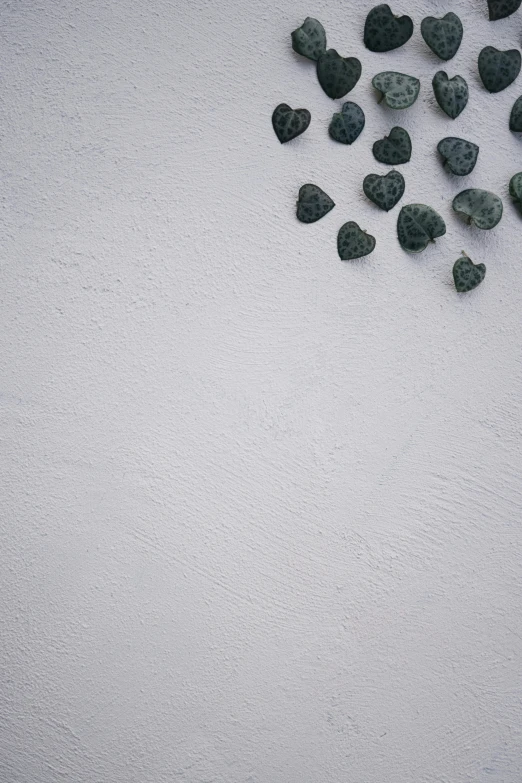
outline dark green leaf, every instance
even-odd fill
[[[418,96],[420,88],[420,83],[418,79],[414,77],[400,73],[391,71],[386,71],[378,74],[373,78],[372,83],[375,89],[379,91],[380,95],[379,102],[384,101],[391,109],[405,109],[412,105],[416,100]]]
[[[286,104],[280,104],[275,109],[272,116],[272,122],[274,130],[280,142],[285,143],[305,132],[311,122],[311,116],[309,111],[305,109],[292,109]]]
[[[456,289],[459,292],[466,292],[470,291],[479,285],[484,279],[486,272],[486,268],[484,264],[474,264],[468,256],[464,255],[455,262],[453,269],[453,276]]]
[[[398,236],[401,247],[405,250],[412,253],[419,253],[426,249],[429,243],[446,233],[446,226],[444,221],[437,212],[430,207],[422,204],[411,204],[403,207],[399,214],[397,226]]]
[[[432,82],[434,93],[437,101],[439,105],[448,116],[453,119],[459,116],[468,103],[468,87],[466,82],[462,77],[457,75],[451,79],[448,78],[447,73],[443,71],[439,71],[435,75]]]
[[[520,7],[522,0],[488,0],[489,18],[492,21],[502,19],[507,17],[514,13]]]
[[[300,187],[297,205],[297,218],[304,223],[311,223],[315,222],[323,217],[332,210],[335,205],[332,199],[320,188],[313,184],[306,184]]]
[[[491,46],[487,46],[480,52],[478,60],[478,68],[481,79],[485,87],[489,92],[494,93],[500,92],[510,85],[519,75],[521,68],[521,55],[519,51],[515,49],[503,51],[498,50]]]
[[[337,243],[339,256],[343,260],[350,260],[362,257],[369,254],[374,250],[376,242],[374,237],[361,230],[357,223],[352,221],[344,224],[339,231]]]
[[[388,4],[382,4],[371,9],[367,16],[364,31],[364,42],[366,47],[373,52],[386,52],[397,48],[403,45],[411,38],[413,31],[413,20],[407,16],[394,16]]]
[[[326,34],[321,22],[308,16],[305,20],[302,26],[291,33],[293,50],[311,60],[316,61],[326,50]]]
[[[373,153],[375,158],[380,162],[391,165],[396,165],[405,163],[410,160],[412,147],[410,137],[407,131],[397,126],[392,128],[388,136],[375,142],[373,146]]]
[[[469,224],[473,224],[480,229],[487,230],[494,228],[499,222],[502,216],[503,210],[503,205],[501,199],[493,193],[479,189],[467,189],[458,194],[453,201],[453,207],[454,211],[466,217]]]
[[[437,147],[438,151],[443,158],[445,167],[452,173],[458,176],[462,176],[470,174],[475,167],[479,151],[479,147],[474,143],[455,137],[448,137],[441,140]]]
[[[361,64],[359,60],[353,57],[343,58],[339,55],[335,49],[330,49],[320,56],[317,63],[317,73],[318,79],[323,89],[328,96],[333,99],[341,98],[351,91],[357,83],[361,75]]]
[[[454,57],[460,46],[463,35],[463,27],[460,19],[454,12],[450,12],[440,19],[433,17],[426,17],[421,24],[421,33],[426,43],[435,54],[441,59],[446,61]]]
[[[363,188],[365,195],[379,207],[386,211],[391,210],[403,196],[405,188],[405,181],[403,175],[393,169],[384,176],[374,174],[370,174],[365,177],[363,184]]]
[[[364,128],[365,122],[365,116],[361,108],[355,102],[347,102],[343,104],[341,112],[337,112],[333,116],[329,126],[329,133],[332,138],[337,141],[344,144],[352,144],[358,137]]]
[[[516,132],[522,132],[522,96],[520,96],[515,102],[511,110],[509,126],[511,131]]]
[[[522,172],[521,172],[514,175],[511,179],[509,185],[509,192],[515,203],[522,210]]]

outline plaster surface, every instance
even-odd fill
[[[374,55],[362,47],[363,22],[371,4],[297,0],[168,2],[3,0],[0,9],[2,119],[1,172],[1,590],[0,781],[16,783],[519,783],[522,777],[521,447],[522,219],[508,199],[508,179],[522,168],[522,141],[508,131],[509,109],[522,90],[522,77],[502,93],[490,96],[480,84],[475,60],[483,45],[521,48],[522,14],[490,24],[484,0],[394,2],[393,11],[414,16],[415,34],[402,50]],[[445,218],[448,233],[419,257],[402,253],[395,236],[398,208],[382,213],[361,194],[364,175],[388,170],[371,156],[372,143],[399,123],[414,141],[403,203],[428,202]],[[351,148],[328,138],[327,122],[340,104],[323,94],[311,64],[291,51],[290,34],[309,14],[323,21],[331,47],[362,60],[363,76],[350,96],[366,113],[366,129]],[[453,195],[471,185],[491,189],[504,199],[504,220],[491,232],[470,229],[450,211]],[[420,20],[450,10],[461,15],[465,31],[461,51],[447,65],[438,61],[420,38]],[[401,115],[377,104],[370,77],[387,68],[417,75],[423,84],[418,102]],[[442,170],[435,146],[446,135],[458,135],[480,144],[479,160],[473,174],[461,181]],[[439,68],[468,79],[469,108],[453,123],[436,106],[430,81]],[[301,138],[281,147],[271,128],[271,112],[280,101],[312,111],[311,127]],[[360,262],[342,263],[336,255],[337,230],[353,219],[377,238],[376,252]],[[299,224],[294,212],[298,189],[305,182],[317,183],[337,202],[334,211],[313,226]],[[469,295],[456,295],[450,271],[461,250],[488,266],[485,282]]]

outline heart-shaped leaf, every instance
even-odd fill
[[[521,172],[514,175],[511,179],[509,185],[509,190],[510,194],[518,208],[522,210],[522,172]]]
[[[459,48],[463,37],[463,27],[460,19],[454,12],[450,12],[440,19],[433,17],[426,17],[421,24],[421,33],[426,43],[435,54],[442,60],[449,60],[455,55]]]
[[[335,49],[330,49],[319,57],[317,64],[317,73],[318,79],[324,91],[330,98],[335,99],[341,98],[353,89],[357,83],[361,75],[361,62],[356,58],[352,57],[344,58],[339,55]]]
[[[323,217],[332,210],[335,205],[333,201],[322,189],[315,185],[309,183],[302,186],[299,191],[299,195],[297,205],[297,218],[304,223],[312,223],[317,221]]]
[[[469,224],[473,224],[479,228],[485,230],[493,229],[499,222],[502,216],[503,210],[503,205],[501,199],[493,193],[479,189],[467,189],[458,194],[453,201],[453,207],[454,211],[466,217]]]
[[[307,17],[301,27],[295,30],[291,33],[292,43],[292,48],[299,54],[312,60],[316,61],[326,50],[326,33],[321,23],[317,20],[311,17]]]
[[[443,159],[445,167],[452,173],[458,176],[462,176],[470,174],[475,167],[479,151],[479,147],[474,143],[455,137],[448,137],[441,140],[437,146],[437,149]]]
[[[412,105],[416,100],[418,96],[420,88],[420,82],[417,78],[397,72],[390,71],[386,71],[378,74],[373,78],[372,83],[375,89],[379,91],[380,95],[379,102],[383,100],[391,109],[405,109]]]
[[[419,253],[426,249],[429,243],[446,233],[446,226],[444,221],[437,212],[430,207],[422,204],[411,204],[403,207],[399,213],[397,227],[398,236],[401,247],[405,250],[412,253]]]
[[[371,9],[367,16],[364,31],[364,42],[366,47],[373,52],[386,52],[397,48],[403,45],[411,38],[413,31],[413,20],[408,16],[394,16],[388,4],[381,4]]]
[[[459,292],[466,292],[470,291],[479,285],[484,279],[486,272],[486,268],[484,264],[474,264],[468,256],[464,255],[455,262],[453,269],[453,276],[456,289]]]
[[[468,103],[468,87],[466,82],[462,77],[457,75],[451,79],[448,78],[447,73],[443,71],[439,71],[435,75],[432,82],[434,93],[437,101],[439,105],[448,116],[453,119],[459,116]]]
[[[329,133],[332,138],[337,141],[344,144],[352,144],[358,137],[364,128],[365,122],[365,116],[361,108],[355,102],[345,102],[342,107],[341,112],[334,113],[329,126]]]
[[[350,260],[359,258],[369,254],[374,250],[376,242],[374,237],[368,234],[359,227],[357,223],[351,221],[344,224],[339,231],[337,243],[339,256],[343,260]]]
[[[522,96],[520,96],[515,102],[511,110],[509,126],[511,131],[516,132],[522,132]]]
[[[305,132],[311,122],[311,116],[309,111],[305,109],[292,109],[286,104],[280,104],[275,109],[272,116],[272,122],[274,130],[280,142],[285,143]]]
[[[488,0],[489,17],[490,21],[493,21],[505,18],[511,15],[520,7],[522,0]]]
[[[478,68],[481,79],[485,87],[489,92],[494,93],[500,92],[510,85],[519,75],[521,68],[521,55],[519,51],[515,49],[503,51],[498,50],[491,46],[487,46],[480,52],[478,60]]]
[[[373,146],[373,153],[375,158],[380,162],[391,165],[396,165],[405,163],[409,161],[411,157],[412,146],[410,136],[406,130],[398,126],[392,128],[388,136],[375,142]]]
[[[403,196],[405,188],[405,181],[403,175],[393,169],[384,176],[374,174],[370,174],[366,176],[363,182],[363,189],[366,196],[381,209],[388,211],[392,209]]]

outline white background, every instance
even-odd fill
[[[490,24],[484,0],[397,2],[392,10],[414,16],[415,35],[401,50],[373,55],[361,43],[368,3],[283,1],[3,1],[0,8],[1,140],[1,362],[2,470],[0,780],[7,783],[519,783],[522,778],[521,446],[522,220],[508,197],[508,179],[522,168],[522,141],[508,130],[509,113],[522,81],[493,96],[482,88],[475,63],[482,46],[521,47],[522,14]],[[444,217],[448,233],[420,256],[404,254],[395,238],[398,209],[382,213],[361,194],[364,174],[388,170],[372,158],[371,146],[397,123],[409,129],[414,144],[403,203],[429,203]],[[289,35],[309,14],[322,20],[331,46],[362,61],[363,76],[350,96],[366,113],[366,129],[351,148],[328,138],[327,122],[343,101],[331,101],[320,89],[312,64],[292,52]],[[451,212],[452,196],[469,186],[490,188],[505,200],[503,221],[490,233],[468,227]],[[448,65],[436,59],[419,36],[421,18],[450,10],[460,14],[465,30],[462,48]],[[402,114],[377,104],[370,78],[385,68],[417,75],[423,84],[418,102]],[[472,175],[460,180],[445,173],[435,152],[438,140],[455,134],[480,144],[478,163]],[[455,122],[446,117],[434,101],[430,80],[440,67],[470,83],[470,105]],[[282,147],[271,130],[271,112],[280,101],[312,111],[312,126],[298,139]],[[377,237],[376,251],[364,260],[342,263],[336,253],[337,230],[351,219]],[[295,218],[297,191],[307,181],[323,187],[337,203],[333,212],[312,226]],[[456,295],[450,269],[462,250],[488,267],[484,283],[469,295]]]

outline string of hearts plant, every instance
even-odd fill
[[[295,52],[315,62],[318,81],[326,94],[333,99],[343,99],[361,79],[362,67],[359,58],[342,56],[334,49],[328,49],[326,33],[319,20],[308,17],[300,27],[291,33],[292,46]],[[420,253],[432,242],[446,233],[446,226],[442,217],[429,205],[412,203],[402,207],[396,220],[399,245],[407,252]],[[364,27],[364,44],[371,52],[387,52],[403,46],[413,36],[414,24],[410,16],[394,16],[388,4],[380,4],[369,10]],[[502,51],[487,45],[478,55],[478,71],[485,89],[491,93],[499,93],[514,82],[520,74],[522,58],[518,49]],[[504,206],[498,196],[486,190],[471,188],[459,192],[452,201],[453,210],[478,229],[491,230],[501,221]],[[420,30],[425,43],[440,60],[449,61],[455,56],[463,39],[463,25],[456,13],[450,12],[441,18],[429,17],[422,20]],[[414,76],[393,71],[381,71],[371,80],[381,102],[394,110],[406,110],[416,102],[420,91],[420,81]],[[459,177],[470,175],[478,161],[479,147],[474,142],[449,135],[438,143],[437,149],[444,167],[450,174]],[[453,121],[466,109],[469,97],[468,85],[461,75],[450,76],[440,69],[433,78],[432,89],[439,107]],[[362,184],[364,195],[382,210],[388,211],[394,208],[403,197],[406,187],[404,176],[394,168],[385,175],[367,174]],[[329,136],[340,144],[352,145],[365,127],[365,116],[361,107],[353,101],[345,101],[338,112],[334,113],[328,128]],[[409,163],[412,151],[412,142],[406,130],[396,125],[384,138],[373,143],[373,155],[377,161],[393,166]],[[307,108],[292,109],[288,104],[279,104],[273,112],[272,123],[277,137],[283,145],[304,133],[310,125],[311,115]],[[349,221],[340,228],[337,239],[338,255],[345,261],[360,258],[372,253],[376,245],[375,238],[361,229],[355,221]],[[336,207],[333,201],[319,186],[308,183],[300,187],[297,205],[297,218],[304,223],[315,223]],[[464,252],[453,266],[453,279],[457,292],[471,291],[483,281],[487,270],[483,263],[475,264]],[[522,0],[487,0],[489,19],[493,21],[507,17],[519,10]],[[511,108],[508,128],[514,133],[522,133],[522,94]],[[522,171],[510,179],[509,192],[517,208],[522,212]]]

